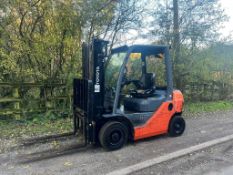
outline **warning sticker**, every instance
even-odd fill
[[[100,92],[100,85],[95,85],[94,88],[94,92]]]

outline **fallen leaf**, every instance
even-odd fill
[[[72,162],[68,162],[68,161],[64,163],[64,166],[72,166],[73,165]]]
[[[26,169],[30,167],[29,165],[24,165],[26,166],[22,167]]]

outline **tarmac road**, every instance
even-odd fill
[[[136,172],[130,174],[137,175],[148,175],[152,174],[161,175],[165,174],[180,175],[185,175],[189,174],[194,175],[232,175],[233,173],[233,141],[230,141],[225,143],[208,148],[176,159],[172,160],[146,168]]]
[[[99,147],[80,149],[77,148],[77,138],[72,137],[64,141],[54,142],[43,144],[38,144],[24,147],[1,154],[0,155],[0,174],[8,175],[13,174],[47,175],[60,174],[66,174],[70,175],[77,174],[105,174],[115,170],[119,169],[150,159],[163,155],[204,142],[229,135],[233,134],[233,111],[225,111],[227,112],[204,113],[193,116],[185,116],[187,125],[187,129],[182,137],[171,138],[165,135],[144,140],[129,144],[120,150],[112,152],[107,152]],[[189,155],[144,169],[132,174],[191,174],[226,173],[233,170],[233,140],[198,152],[191,155]]]

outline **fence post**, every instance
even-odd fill
[[[20,101],[16,101],[14,104],[14,110],[18,111],[14,114],[14,116],[16,120],[20,120],[21,119],[20,110]],[[18,87],[14,87],[13,90],[13,97],[17,99],[19,99],[19,88]]]

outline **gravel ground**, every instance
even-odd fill
[[[144,140],[129,144],[122,149],[112,152],[107,152],[99,147],[88,147],[82,149],[78,148],[78,138],[74,137],[70,137],[65,140],[59,141],[53,141],[48,143],[17,147],[7,152],[0,154],[0,174],[8,175],[13,174],[47,175],[60,174],[102,174],[140,162],[149,159],[163,155],[210,140],[228,135],[233,134],[233,111],[206,113],[191,115],[185,115],[187,125],[187,129],[182,137],[171,138],[165,135]],[[183,174],[192,174],[194,169],[202,169],[200,168],[206,164],[194,164],[197,166],[193,166],[192,163],[185,158],[184,159],[180,158],[170,166],[157,165],[162,168],[154,167],[145,174],[156,171],[156,174],[177,174]],[[184,165],[184,171],[177,171],[178,168],[183,169],[183,165],[182,162],[187,164],[186,169]],[[197,156],[196,163],[202,160]],[[190,156],[191,159],[195,159],[195,156]],[[216,167],[212,167],[214,172]],[[212,171],[211,167],[207,170]],[[229,157],[233,157],[230,153]]]

